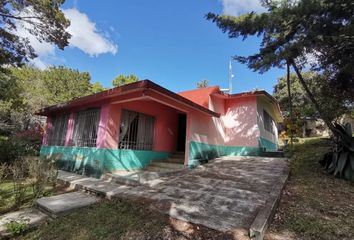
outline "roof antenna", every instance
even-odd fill
[[[232,72],[232,58],[230,58],[229,65],[228,80],[229,88],[225,89],[221,89],[221,91],[225,92],[229,92],[227,93],[232,94],[232,89],[233,91],[232,85],[232,81],[234,77],[233,73]]]

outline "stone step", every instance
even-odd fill
[[[70,192],[72,193],[67,193],[59,195],[48,197],[39,198],[35,202],[36,207],[41,210],[48,213],[53,217],[64,215],[73,211],[73,210],[88,206],[95,203],[99,201],[99,198],[82,192]]]
[[[127,185],[136,186],[140,184],[138,180],[139,180],[136,174],[121,176],[123,175],[119,175],[110,173],[106,173],[100,178],[104,181],[113,182],[120,184]]]
[[[149,166],[154,167],[165,168],[174,170],[172,169],[182,169],[186,167],[182,164],[175,163],[169,162],[164,162],[158,161],[160,162],[152,161]]]
[[[173,157],[178,158],[184,158],[185,156],[185,152],[175,152],[171,154],[170,153],[170,157],[172,157],[175,158]]]
[[[283,158],[284,156],[284,152],[282,151],[265,151],[261,153],[261,156],[266,157],[276,157]]]
[[[169,157],[171,158],[160,160],[154,160],[151,162],[160,162],[169,163],[184,164],[184,158],[173,158]]]
[[[145,168],[145,171],[151,172],[164,173],[170,173],[175,172],[180,170],[184,170],[182,169],[176,169],[166,168],[154,166],[147,166],[149,167]]]

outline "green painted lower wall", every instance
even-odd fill
[[[134,170],[141,169],[148,165],[153,160],[157,160],[166,159],[169,154],[168,152],[146,151],[139,150],[107,149],[102,149],[87,147],[74,147],[52,146],[42,146],[40,154],[43,157],[57,160],[60,169],[75,172],[89,176],[100,177],[103,172],[107,171],[111,172],[117,170]]]
[[[260,156],[262,148],[257,147],[235,146],[228,146],[214,145],[210,144],[191,141],[189,145],[189,165],[198,165],[199,160],[208,160],[216,157],[225,156]]]
[[[265,148],[267,152],[268,151],[274,151],[278,149],[278,148],[277,144],[268,140],[264,138],[260,137],[259,140],[259,144],[261,148]]]

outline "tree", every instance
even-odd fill
[[[92,84],[91,87],[91,91],[92,93],[96,93],[107,90],[107,88],[103,87],[101,83],[97,82],[96,82]]]
[[[253,35],[262,37],[260,49],[256,54],[249,56],[235,56],[235,59],[245,64],[250,68],[261,73],[268,71],[271,67],[284,67],[287,63],[292,66],[304,90],[323,120],[333,132],[338,132],[327,115],[325,106],[321,106],[309,88],[301,70],[308,65],[312,70],[324,76],[322,79],[327,79],[329,87],[333,88],[334,96],[340,96],[353,103],[354,99],[354,57],[354,40],[353,25],[354,5],[351,0],[340,0],[334,2],[330,0],[268,1],[264,0],[263,4],[269,11],[259,14],[252,12],[237,17],[227,16],[221,16],[211,13],[207,14],[206,18],[216,23],[223,32],[227,32],[230,38],[242,37],[244,39]],[[309,61],[312,57],[316,61]]]
[[[136,82],[140,79],[135,75],[134,74],[126,75],[121,74],[119,75],[112,81],[112,85],[115,87],[117,87],[127,84],[135,82]]]
[[[207,80],[202,80],[198,82],[197,83],[197,88],[205,88],[209,86],[209,81]]]
[[[0,99],[0,122],[14,125],[19,129],[26,129],[34,118],[34,114],[44,107],[51,105],[65,102],[85,95],[91,94],[93,88],[90,82],[90,74],[86,72],[82,72],[61,66],[57,67],[51,67],[45,70],[38,70],[40,69],[25,66],[20,68],[16,67],[8,68],[6,73],[0,73],[0,88],[1,92]]]
[[[325,107],[327,109],[326,114],[328,119],[334,120],[340,116],[345,113],[350,112],[350,106],[347,105],[345,99],[341,99],[338,95],[336,99],[328,96],[334,96],[333,89],[329,88],[328,80],[324,79],[319,75],[314,72],[305,72],[301,75],[303,75],[309,88],[321,106]],[[290,74],[291,90],[291,95],[293,111],[295,112],[295,115],[302,117],[319,117],[318,113],[316,109],[307,95],[302,86],[296,74]],[[278,83],[274,87],[273,95],[278,101],[282,110],[286,113],[290,113],[289,99],[288,95],[287,86],[287,80],[285,76],[278,79]]]
[[[16,31],[19,28],[25,29],[33,35],[39,40],[57,45],[61,49],[68,45],[68,40],[71,36],[66,30],[70,23],[65,17],[60,7],[64,2],[64,0],[48,0],[44,1],[32,0],[21,1],[15,0],[9,0],[5,1],[0,1],[0,65],[1,69],[5,65],[11,65],[20,66],[25,62],[36,57],[34,50],[30,45],[28,39],[18,36]]]

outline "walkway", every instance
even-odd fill
[[[166,213],[175,218],[221,231],[232,231],[236,229],[250,229],[256,239],[261,239],[270,219],[288,175],[288,167],[285,159],[277,158],[251,157],[222,157],[214,160],[209,163],[181,175],[173,175],[158,184],[151,186],[135,186],[120,185],[113,183],[65,172],[60,172],[59,178],[70,183],[74,187],[81,188],[104,195],[108,198],[117,197],[140,197],[152,200],[154,206],[160,211]]]

